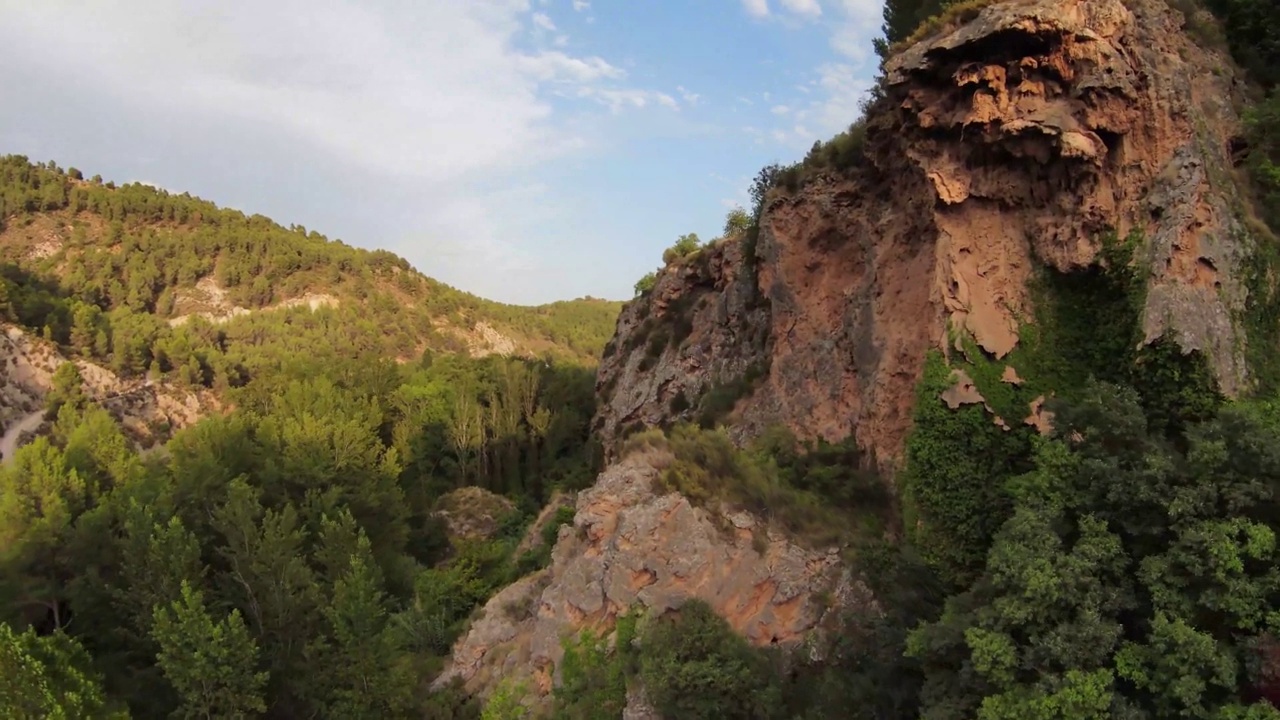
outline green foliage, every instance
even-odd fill
[[[618,617],[611,651],[607,638],[597,636],[589,630],[584,630],[577,639],[567,638],[562,642],[564,653],[560,668],[563,683],[554,690],[555,709],[552,716],[560,720],[613,720],[621,716],[626,705],[627,679],[636,674],[638,658],[632,643],[636,636],[638,615],[629,614]]]
[[[1267,90],[1280,84],[1280,22],[1280,8],[1267,0],[1203,0],[1205,5],[1219,17],[1223,24],[1223,29],[1235,58],[1248,72],[1251,79]]]
[[[752,216],[747,213],[742,207],[735,206],[726,215],[723,233],[724,237],[733,237],[739,235],[748,231],[753,223]]]
[[[656,284],[656,272],[651,271],[639,279],[634,286],[635,296],[639,297],[652,291]]]
[[[883,10],[884,23],[882,27],[884,38],[875,40],[875,49],[883,60],[893,53],[922,40],[950,25],[966,22],[976,17],[978,11],[990,4],[994,0],[888,0]]]
[[[185,195],[179,197],[138,183],[117,189],[76,180],[51,164],[32,164],[19,155],[0,158],[0,316],[39,331],[44,328],[66,351],[108,362],[118,372],[137,376],[154,365],[158,372],[206,386],[235,385],[264,370],[264,360],[301,351],[346,356],[371,349],[387,357],[411,357],[426,347],[444,350],[461,349],[460,339],[436,328],[442,321],[467,332],[481,320],[510,338],[527,354],[550,353],[562,360],[593,363],[613,333],[620,304],[587,298],[528,308],[482,300],[425,277],[392,253],[360,250],[298,227],[284,228],[260,216],[249,217]],[[195,319],[173,328],[164,319],[203,313],[227,315],[232,305],[272,311],[231,317],[221,326]],[[29,248],[49,234],[64,235],[73,227],[60,250],[46,257],[34,257]],[[335,297],[337,308],[277,307],[309,293]]]
[[[700,398],[698,404],[698,424],[705,429],[713,428],[730,414],[739,400],[750,395],[767,373],[767,368],[760,364],[752,364],[742,376],[725,381],[713,383]]]
[[[256,671],[258,650],[237,609],[216,623],[208,613],[201,593],[184,582],[181,590],[182,598],[168,607],[156,607],[153,636],[161,649],[156,659],[183,701],[176,715],[186,718],[204,718],[215,717],[238,718],[254,717],[266,711],[262,693],[268,673]]]
[[[698,252],[703,246],[696,233],[689,233],[679,237],[674,245],[664,251],[663,256],[663,260],[664,264],[670,264],[687,258]]]
[[[32,629],[18,635],[8,624],[0,623],[0,716],[14,720],[88,720],[92,718],[128,718],[126,713],[110,711],[98,679],[92,669],[90,656],[76,641],[61,632],[41,638]]]
[[[528,709],[524,707],[521,701],[527,691],[527,686],[523,683],[514,683],[508,680],[501,681],[486,703],[481,714],[481,720],[522,720],[529,716]]]
[[[1140,314],[1146,300],[1142,272],[1133,259],[1143,240],[1136,232],[1122,241],[1112,235],[1102,237],[1099,263],[1065,274],[1042,268],[1034,287],[1035,321],[1021,326],[1019,347],[1000,361],[990,358],[969,336],[954,337],[964,352],[951,361],[971,378],[986,404],[969,404],[951,410],[940,397],[958,381],[941,353],[929,356],[918,390],[912,436],[908,438],[903,482],[905,525],[922,552],[957,589],[968,585],[980,570],[994,532],[1009,516],[1006,482],[1030,468],[1033,431],[1022,423],[1035,399],[1055,396],[1075,400],[1092,380],[1129,385],[1137,390],[1148,421],[1155,431],[1179,438],[1189,425],[1212,417],[1223,401],[1206,359],[1198,353],[1186,353],[1164,337],[1142,346]],[[1007,383],[1005,373],[1012,369],[1019,381]],[[996,417],[1004,419],[1007,429],[997,424]]]
[[[780,714],[781,694],[773,680],[769,663],[757,653],[702,601],[691,600],[682,605],[677,612],[654,621],[646,631],[641,645],[640,674],[651,702],[665,716],[691,719],[770,718]]]
[[[955,586],[963,586],[980,570],[990,539],[1009,513],[1009,500],[1003,487],[1004,481],[1025,471],[1031,435],[1025,430],[1006,431],[996,425],[980,403],[951,410],[940,396],[955,384],[954,375],[939,352],[930,352],[918,387],[912,433],[906,445],[906,469],[902,479],[907,529],[923,556],[940,569],[944,577]]]
[[[851,460],[847,452],[829,460],[792,446],[781,467],[766,448],[747,453],[736,448],[723,430],[705,430],[681,423],[665,434],[655,429],[628,438],[623,454],[649,449],[669,452],[673,458],[660,477],[663,489],[678,491],[698,505],[722,501],[784,527],[792,536],[819,546],[833,543],[858,532],[870,532],[882,526],[885,498],[882,481],[859,470],[856,456]],[[853,519],[844,513],[859,510]]]
[[[0,471],[0,614],[48,633],[70,625],[100,663],[106,694],[145,718],[190,713],[219,704],[276,717],[399,717],[479,709],[456,695],[427,697],[417,689],[435,672],[474,609],[523,571],[513,556],[528,519],[554,487],[581,488],[594,473],[597,456],[587,438],[595,382],[589,369],[555,363],[429,355],[420,364],[308,362],[304,359],[235,390],[236,411],[179,432],[157,452],[140,458],[107,413],[84,399],[62,402],[50,434],[22,449]],[[476,483],[510,496],[523,509],[506,518],[493,539],[450,542],[435,509],[442,493]],[[199,683],[211,666],[235,668],[209,676],[216,684]],[[552,523],[572,518],[567,508]]]
[[[1260,638],[1268,637],[1280,586],[1275,535],[1280,468],[1276,429],[1270,406],[1221,409],[1205,420],[1193,421],[1170,444],[1171,427],[1147,423],[1148,410],[1135,390],[1089,381],[1074,404],[1059,404],[1054,436],[1036,443],[1035,469],[1007,484],[1015,509],[995,535],[981,574],[968,589],[949,599],[943,616],[912,634],[908,652],[923,664],[927,680],[921,692],[922,715],[929,718],[1210,717],[1271,716],[1276,712],[1265,705],[1247,707],[1251,697],[1275,692],[1273,683],[1245,662]]]

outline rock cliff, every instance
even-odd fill
[[[563,653],[561,640],[585,629],[609,631],[619,614],[637,608],[657,615],[694,597],[707,601],[740,632],[755,644],[795,644],[820,625],[831,610],[872,605],[868,591],[844,571],[836,550],[808,550],[769,530],[748,514],[696,509],[681,494],[655,491],[655,481],[672,456],[652,449],[629,455],[602,473],[593,487],[578,496],[574,526],[562,526],[550,566],[511,585],[492,597],[454,648],[450,664],[436,681],[438,687],[460,677],[470,691],[485,693],[502,678],[530,678],[541,697],[551,691]]]
[[[1231,396],[1249,387],[1242,355],[1246,339],[1234,321],[1246,300],[1239,267],[1247,253],[1229,148],[1238,129],[1229,62],[1195,44],[1182,30],[1183,16],[1161,0],[1012,0],[993,3],[888,60],[879,100],[867,112],[865,159],[854,168],[809,177],[797,190],[775,189],[760,218],[758,240],[735,239],[662,271],[652,292],[626,306],[598,377],[601,408],[595,423],[607,443],[628,429],[695,417],[702,398],[718,387],[733,386],[736,433],[750,434],[779,421],[803,437],[837,440],[852,435],[882,467],[894,468],[908,430],[916,385],[927,349],[947,347],[947,327],[967,332],[992,358],[1003,358],[1019,344],[1019,325],[1034,314],[1029,282],[1040,268],[1072,273],[1098,260],[1102,236],[1140,230],[1144,240],[1137,259],[1147,284],[1143,323],[1146,343],[1163,336],[1207,357],[1223,391]]]

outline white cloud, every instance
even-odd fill
[[[698,94],[690,92],[683,86],[677,86],[677,91],[686,104],[693,106],[697,105],[702,97]]]
[[[625,72],[600,57],[579,57],[559,51],[529,52],[517,47],[515,37],[529,23],[546,28],[550,18],[529,11],[527,0],[491,0],[481,3],[430,2],[386,4],[348,0],[317,5],[301,0],[278,0],[272,3],[195,5],[159,0],[107,0],[89,5],[70,0],[23,3],[1,0],[6,21],[0,25],[0,59],[6,66],[43,64],[42,71],[100,87],[133,107],[204,120],[235,119],[274,128],[352,164],[440,181],[512,167],[512,163],[536,161],[543,152],[570,144],[557,128],[548,92],[564,84],[624,94],[646,92],[630,88],[601,88],[599,83],[624,79]],[[65,50],[42,58],[39,49],[53,45]],[[305,33],[296,23],[305,16]]]
[[[766,0],[742,0],[745,9],[747,13],[755,17],[765,17],[769,15],[769,8]]]
[[[589,0],[573,0],[572,5],[573,9],[578,12],[582,12],[588,10],[591,6]]]
[[[598,57],[580,58],[570,56],[558,50],[535,55],[521,56],[519,60],[520,70],[531,75],[540,81],[553,82],[588,83],[602,79],[619,79],[625,77],[626,72]]]
[[[782,6],[795,15],[814,17],[820,14],[827,19],[824,25],[833,54],[812,70],[814,78],[793,87],[797,94],[784,103],[773,104],[770,110],[787,124],[768,131],[767,136],[776,142],[798,148],[812,143],[815,139],[826,138],[844,130],[861,115],[861,102],[871,86],[875,70],[875,59],[871,41],[880,34],[883,0],[821,0],[821,5],[815,0],[779,0]],[[773,101],[771,93],[760,94],[767,104]]]
[[[639,109],[653,105],[657,105],[675,110],[679,110],[679,105],[675,98],[666,93],[637,89],[622,89],[582,86],[572,92],[561,96],[591,99],[606,107],[612,112],[617,113],[628,107]]]
[[[304,211],[308,194],[316,204],[340,204],[334,193],[345,189],[355,215],[365,205],[396,220],[395,230],[384,233],[359,221],[329,226],[330,232],[367,247],[412,238],[394,247],[428,272],[445,272],[449,282],[514,301],[548,293],[536,280],[506,273],[539,262],[519,252],[527,227],[546,222],[557,195],[530,186],[513,196],[504,189],[519,186],[531,166],[603,143],[610,112],[677,110],[679,96],[637,86],[619,66],[602,57],[522,46],[529,30],[555,25],[523,0],[452,1],[340,0],[317,4],[301,0],[248,3],[174,2],[170,0],[39,0],[0,0],[0,64],[7,68],[0,90],[7,102],[20,105],[85,96],[117,124],[87,127],[75,141],[80,147],[127,146],[135,154],[160,153],[151,164],[122,175],[183,183],[200,176],[202,188],[234,186],[261,178],[292,186],[290,212],[279,211],[282,193],[263,193],[251,209],[288,222],[335,214]],[[52,150],[74,146],[33,120],[42,115],[9,111],[0,135],[6,139],[27,133]],[[437,260],[436,249],[451,245],[459,249],[456,261]],[[140,117],[156,136],[149,139],[126,123]],[[212,199],[243,205],[246,195],[210,193]],[[402,200],[399,212],[382,201],[390,196]],[[352,197],[350,188],[366,189],[369,197]]]
[[[566,35],[558,35],[554,40],[554,45],[558,47],[564,47],[568,45],[569,40]]]
[[[872,40],[880,34],[883,4],[883,0],[832,0],[830,4],[834,7],[838,17],[831,36],[831,46],[838,53],[852,60],[863,62],[869,57]]]
[[[781,0],[781,4],[788,10],[797,14],[812,17],[816,17],[822,15],[822,10],[817,0]]]
[[[547,14],[541,12],[532,14],[532,20],[534,25],[539,28],[546,31],[553,32],[557,29],[555,24]]]

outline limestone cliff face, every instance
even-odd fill
[[[927,349],[946,347],[946,325],[967,330],[992,357],[1005,357],[1018,343],[1018,324],[1033,313],[1028,283],[1037,265],[1070,272],[1096,260],[1104,232],[1141,230],[1146,240],[1137,260],[1150,272],[1143,322],[1147,343],[1163,335],[1208,357],[1223,390],[1231,396],[1246,388],[1250,379],[1241,355],[1246,340],[1232,321],[1245,299],[1239,269],[1244,253],[1229,149],[1240,124],[1232,105],[1233,84],[1228,62],[1200,48],[1182,32],[1182,16],[1161,0],[1010,0],[985,7],[975,18],[910,48],[887,62],[883,97],[869,112],[865,163],[852,171],[810,179],[798,192],[776,191],[762,216],[754,271],[738,241],[711,251],[707,262],[681,264],[660,274],[655,291],[624,309],[612,352],[600,366],[598,427],[607,442],[629,425],[653,425],[690,415],[675,398],[682,393],[690,399],[760,363],[768,374],[735,408],[736,431],[748,435],[775,421],[787,424],[802,437],[855,438],[884,466],[894,466],[909,427],[915,388]],[[656,359],[636,334],[653,331],[643,321],[670,322],[677,316],[691,318],[692,328],[683,344],[669,343]]]
[[[760,293],[741,240],[727,240],[706,249],[695,259],[678,262],[664,269],[651,292],[623,307],[614,339],[605,349],[597,377],[597,394],[602,406],[595,419],[596,429],[605,438],[617,437],[626,426],[655,426],[667,420],[693,417],[696,401],[714,385],[745,377],[753,367],[767,366],[770,358],[769,307]],[[686,400],[690,407],[681,409],[676,398]]]
[[[753,643],[789,645],[800,641],[832,611],[872,605],[867,590],[842,571],[837,551],[807,550],[770,531],[764,544],[764,528],[746,513],[722,513],[695,508],[680,494],[655,491],[655,480],[671,458],[667,453],[650,450],[624,458],[601,474],[595,485],[578,496],[574,525],[562,527],[550,567],[512,584],[493,597],[455,646],[450,664],[436,682],[439,686],[461,677],[472,692],[488,693],[501,678],[532,678],[532,685],[545,699],[557,677],[563,639],[586,628],[608,632],[619,614],[635,609],[659,615],[693,597],[705,600]]]

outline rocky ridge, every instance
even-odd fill
[[[543,705],[558,677],[558,665],[563,655],[561,640],[585,629],[609,632],[620,614],[637,610],[658,615],[692,598],[704,599],[754,644],[796,645],[837,610],[875,606],[866,588],[844,571],[837,550],[807,550],[768,528],[748,514],[698,508],[678,493],[661,491],[655,482],[672,457],[664,451],[650,449],[628,455],[601,474],[595,485],[578,496],[574,526],[562,526],[550,566],[510,585],[491,598],[454,648],[451,661],[436,682],[438,687],[460,677],[470,692],[488,693],[500,679],[530,679]]]
[[[1228,61],[1199,47],[1182,30],[1183,17],[1161,0],[1023,0],[992,3],[968,20],[913,46],[887,61],[883,97],[869,109],[864,163],[842,174],[827,173],[811,179],[796,192],[776,191],[766,204],[752,258],[746,239],[735,239],[660,273],[654,291],[626,306],[598,377],[601,407],[595,423],[607,443],[628,429],[695,417],[699,397],[757,367],[762,377],[735,403],[735,433],[746,436],[781,422],[802,437],[838,440],[853,435],[883,469],[896,467],[910,423],[916,386],[927,350],[948,347],[948,327],[968,333],[991,358],[1004,358],[1019,342],[1019,325],[1034,313],[1029,283],[1038,268],[1073,273],[1098,260],[1104,234],[1140,231],[1144,241],[1137,260],[1146,273],[1145,342],[1165,337],[1207,357],[1223,392],[1233,396],[1250,385],[1242,354],[1246,339],[1235,321],[1245,301],[1240,264],[1247,253],[1229,148],[1241,125],[1232,101],[1235,90]],[[654,329],[681,324],[689,330],[655,354],[647,341]]]

